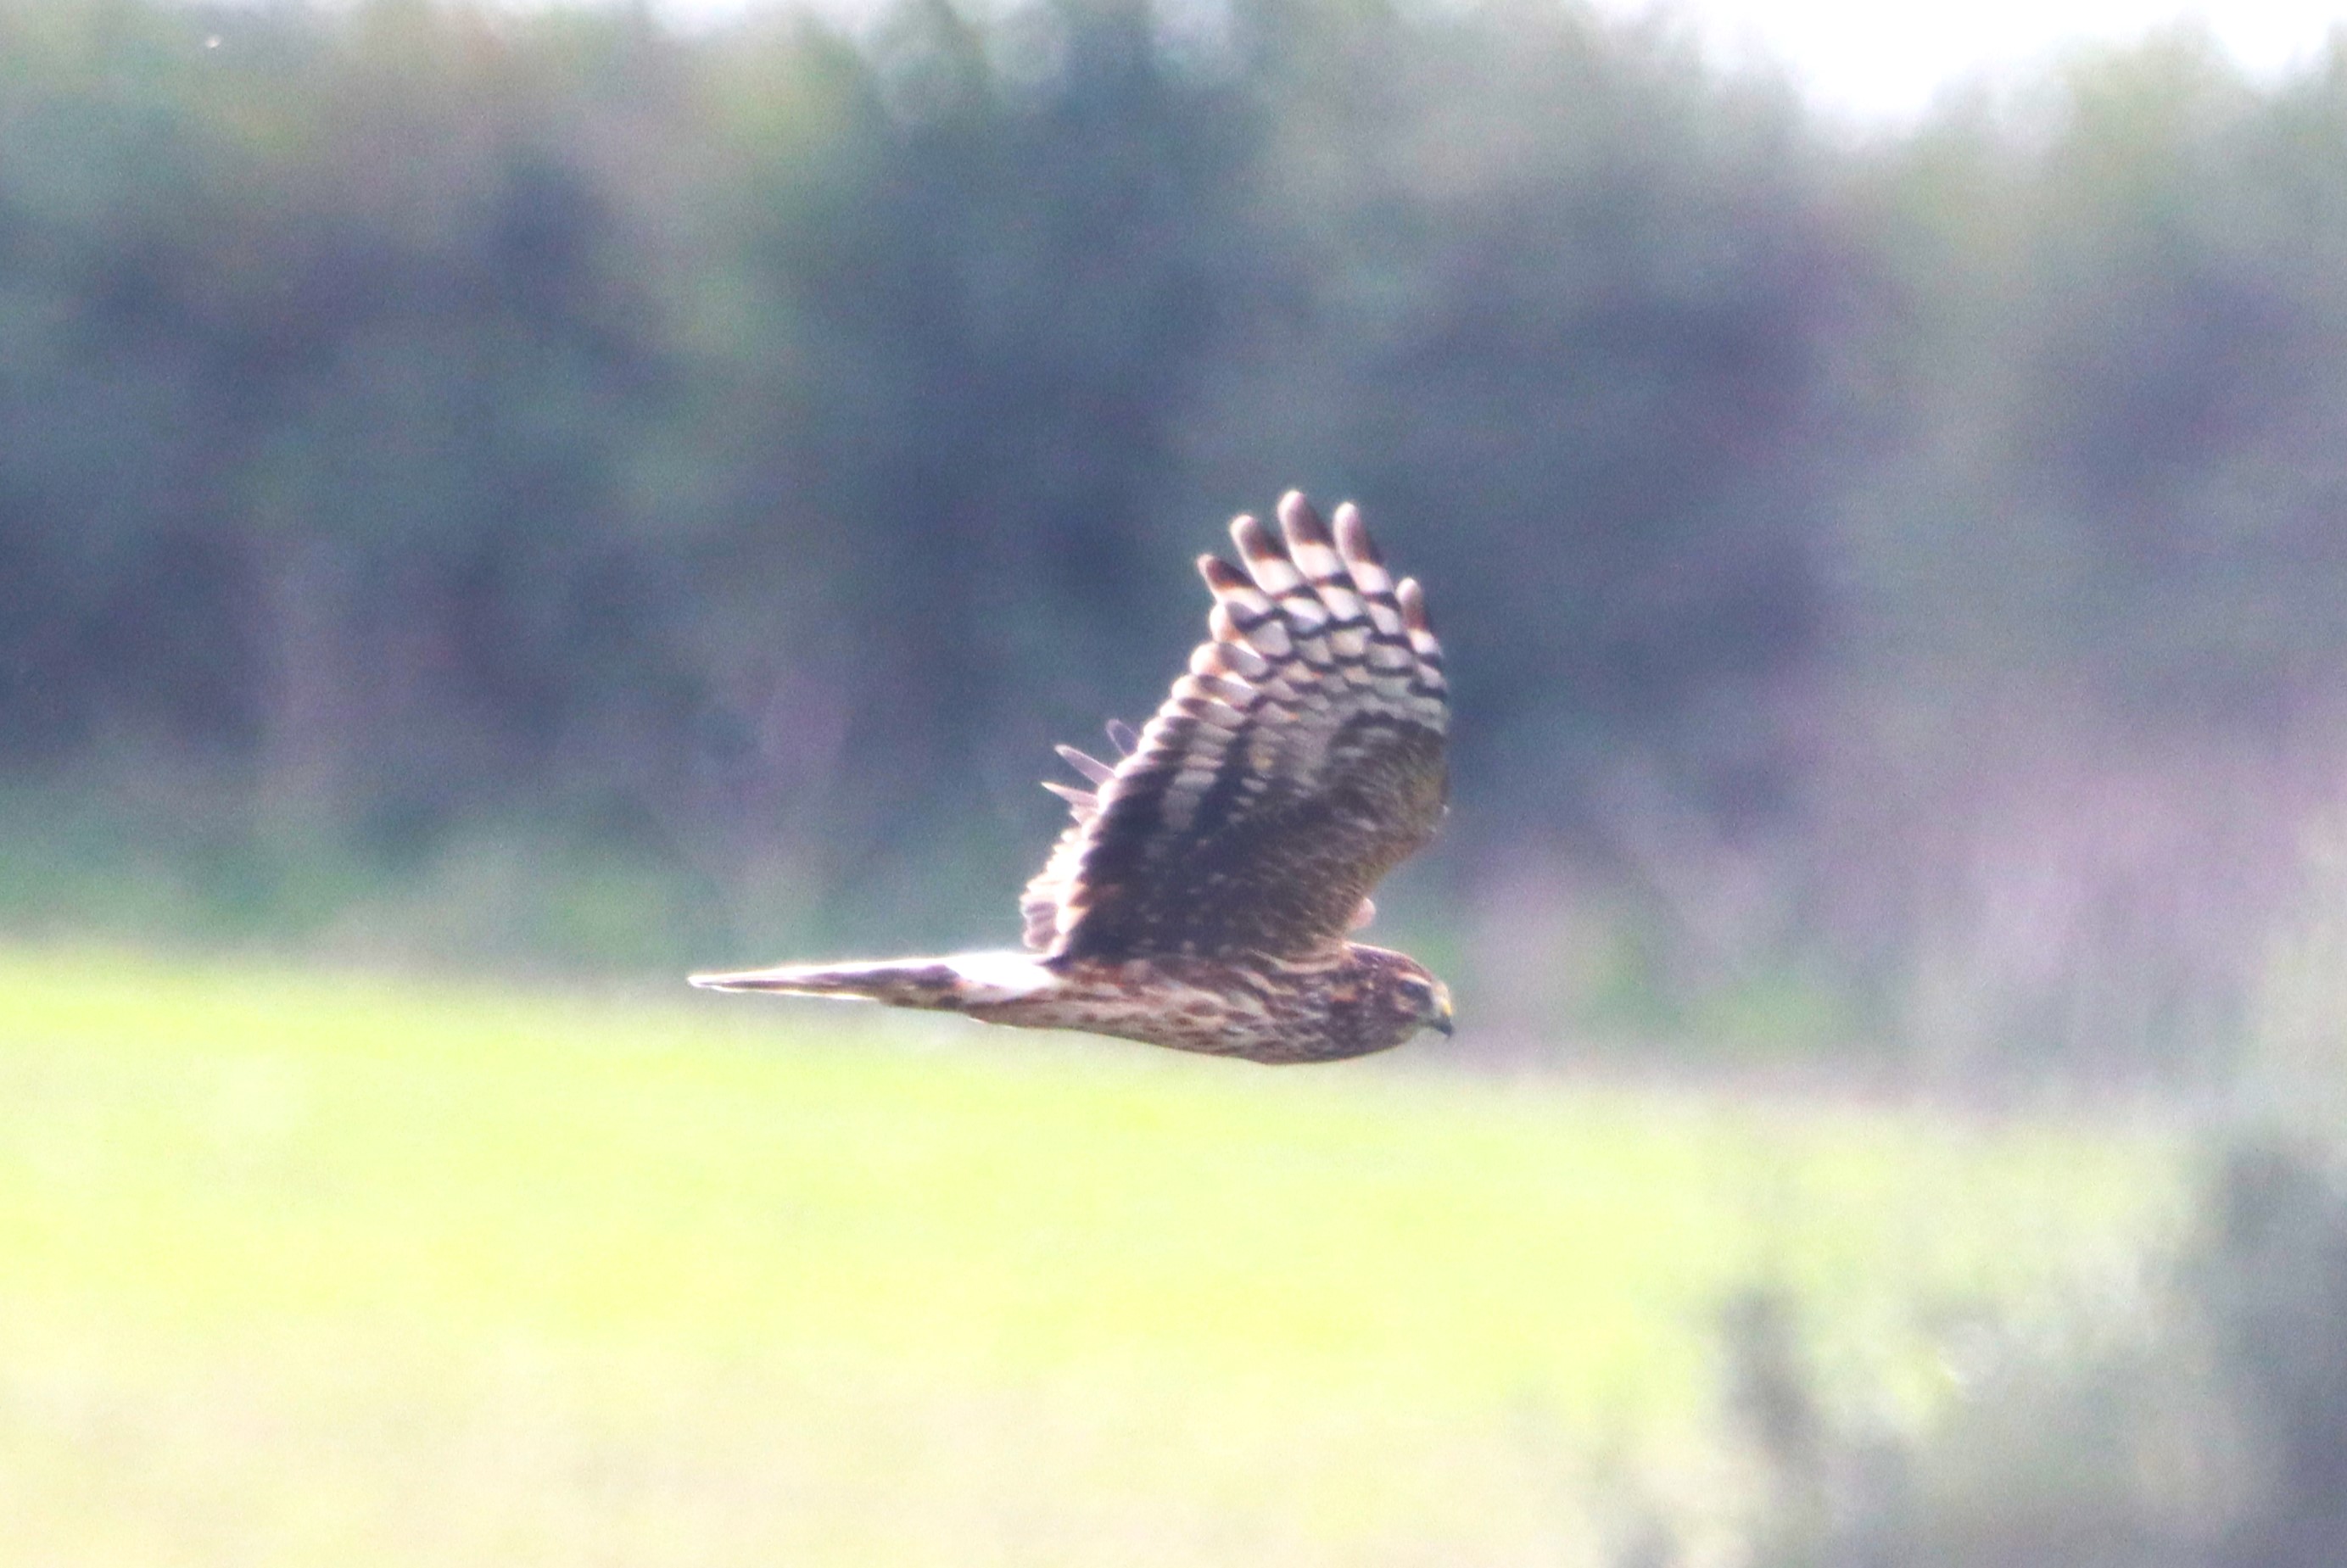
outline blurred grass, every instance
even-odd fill
[[[2125,1270],[2178,1205],[2171,1152],[2156,1132],[1573,1085],[1443,1079],[1425,1071],[1432,1052],[1296,1073],[741,999],[561,998],[48,951],[0,952],[0,1563],[1505,1563],[1587,1561],[1607,1525],[1596,1496],[1624,1461],[1706,1496],[1715,1314],[1735,1286],[1767,1277],[1810,1304],[1828,1391],[1885,1391],[1912,1417],[1951,1386],[1933,1326],[1983,1311],[2011,1314]]]

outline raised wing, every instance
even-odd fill
[[[1231,526],[1245,571],[1208,555],[1198,565],[1214,596],[1211,632],[1129,753],[1114,767],[1061,748],[1098,791],[1049,785],[1070,799],[1075,819],[1023,897],[1027,944],[1056,955],[1112,959],[1163,953],[1303,955],[1340,941],[1377,880],[1430,837],[1444,809],[1447,688],[1419,585],[1389,577],[1352,504],[1337,509],[1333,535],[1300,493],[1290,492],[1278,507],[1284,544],[1244,515]]]

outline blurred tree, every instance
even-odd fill
[[[1614,996],[1621,1019],[1846,1018],[1840,986],[1909,1036],[1994,1035],[2015,1058],[2051,1040],[2182,1038],[2229,1016],[2339,704],[2347,344],[2347,65],[2255,86],[2188,35],[2077,65],[2027,102],[1960,106],[1910,135],[1846,145],[1819,135],[1780,82],[1717,70],[1666,28],[1515,0],[1459,9],[1337,0],[1035,0],[989,10],[898,0],[852,36],[781,12],[673,36],[637,7],[518,15],[458,4],[195,8],[153,0],[63,0],[0,15],[0,763],[12,797],[46,790],[136,845],[208,837],[453,907],[434,880],[513,864],[497,923],[582,867],[635,866],[643,924],[745,945],[867,929],[959,939],[1006,906],[1055,815],[1031,781],[1051,743],[1153,705],[1199,621],[1184,560],[1290,483],[1362,498],[1399,560],[1427,577],[1458,668],[1460,808],[1430,876],[1522,980],[1526,1020]]]

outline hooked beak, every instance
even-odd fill
[[[1436,1016],[1429,1021],[1429,1026],[1438,1030],[1447,1038],[1453,1037],[1454,1031],[1452,1002],[1446,988],[1438,989],[1436,996],[1437,1009]]]

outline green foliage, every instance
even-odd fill
[[[2341,1471],[2347,1431],[2347,1193],[2333,1158],[2305,1141],[2246,1133],[2227,1138],[2195,1187],[2195,1221],[2174,1251],[2132,1283],[2120,1278],[2035,1321],[1985,1315],[1952,1336],[1952,1353],[1965,1362],[1963,1389],[1918,1436],[1869,1430],[1824,1407],[1794,1309],[1781,1294],[1757,1292],[1727,1323],[1737,1424],[1768,1478],[1768,1503],[1753,1533],[1761,1563],[1987,1566],[2024,1561],[2055,1568],[2320,1568],[2347,1552]]]
[[[605,913],[543,927],[589,964],[664,948],[682,911],[712,962],[798,939],[966,942],[998,918],[1056,815],[1031,781],[1049,746],[1151,706],[1199,620],[1185,565],[1227,515],[1295,484],[1362,498],[1396,559],[1430,579],[1457,675],[1457,812],[1414,891],[1426,927],[1591,928],[1629,959],[1547,1019],[1605,1013],[1897,1036],[1911,1058],[1958,1070],[2046,1058],[2175,1071],[2237,1027],[2347,671],[2339,437],[2347,398],[2347,65],[2254,85],[2187,34],[1862,146],[1828,138],[1774,78],[1717,70],[1660,31],[1560,7],[1057,0],[991,13],[901,0],[854,37],[778,15],[673,36],[628,7],[517,15],[456,3],[196,8],[149,0],[67,0],[0,16],[0,794],[149,842],[95,866],[231,842],[261,866],[187,907],[203,935],[431,924],[411,880],[500,843],[517,870],[447,927],[481,930],[577,881]],[[1493,1016],[1531,1019],[1560,986],[1459,942]]]
[[[1925,1423],[1903,1430],[1870,1419],[1826,1378],[1799,1293],[1762,1278],[1723,1321],[1731,1424],[1764,1484],[1745,1532],[1755,1563],[1804,1568],[1860,1563],[1965,1568],[2024,1562],[2068,1568],[2315,1568],[2347,1555],[2347,1169],[2339,1153],[2342,897],[2347,891],[2334,842],[2260,985],[2251,1046],[2226,1114],[2200,1117],[2186,1224],[2135,1255],[2104,1246],[2072,1276],[2068,1301],[2040,1300],[2020,1312],[1981,1300],[1941,1320],[1942,1351],[1954,1391]]]
[[[908,0],[854,47],[814,26],[757,23],[686,41],[624,15],[516,20],[414,5],[200,13],[122,5],[67,9],[14,55],[0,108],[17,129],[0,161],[0,329],[15,334],[0,422],[0,745],[20,780],[120,747],[149,766],[242,769],[264,818],[300,836],[458,835],[535,800],[647,815],[710,875],[787,860],[835,923],[905,923],[903,902],[870,894],[928,858],[907,825],[998,816],[1006,884],[1050,813],[1026,783],[1046,743],[1149,704],[1196,619],[1181,567],[1228,511],[1298,479],[1361,491],[1416,564],[1440,557],[1484,720],[1466,740],[1575,770],[1609,733],[1663,736],[1711,668],[1779,668],[1806,637],[1794,481],[1758,503],[1743,481],[1799,428],[1812,392],[1816,185],[1788,107],[1713,86],[1691,58],[1532,11],[1439,19],[1267,1],[1182,32],[1137,5],[1067,3],[988,24]]]
[[[2254,89],[2203,36],[2187,33],[2077,65],[2020,126],[1973,119],[1930,128],[1890,160],[1877,190],[1914,228],[1891,253],[1897,307],[1918,325],[1882,340],[1910,393],[1910,426],[1889,450],[1891,485],[1923,492],[1858,524],[1882,552],[1880,608],[1909,619],[1911,653],[1976,672],[1982,665],[2085,679],[2122,712],[2277,728],[2304,715],[2311,671],[2334,669],[2343,649],[2333,605],[2347,574],[2332,519],[2340,481],[2333,434],[2343,395],[2335,347],[2347,333],[2347,291],[2339,264],[2347,238],[2347,194],[2334,159],[2347,79],[2338,56],[2274,89]]]

